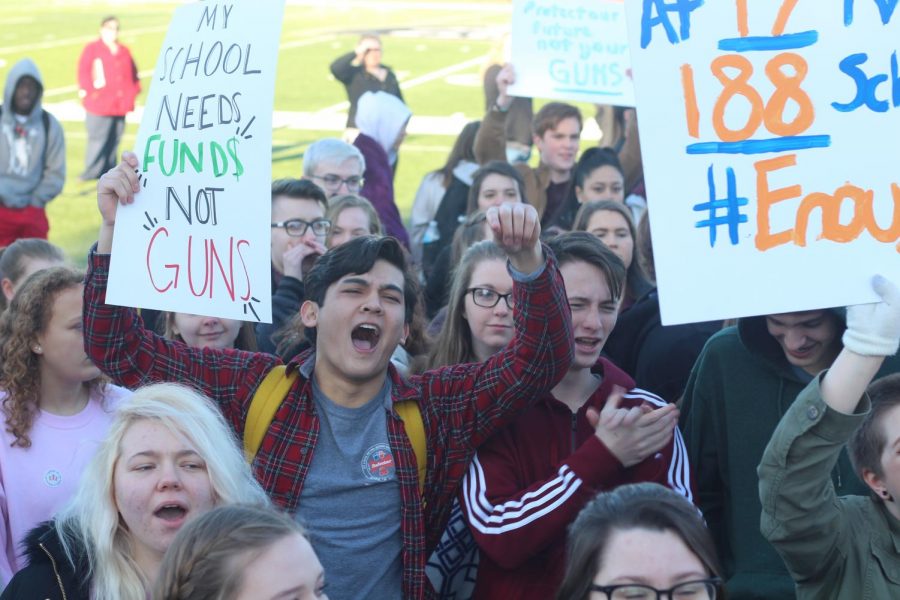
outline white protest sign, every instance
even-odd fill
[[[134,204],[118,208],[107,297],[108,303],[256,321],[271,321],[270,243],[271,137],[275,74],[284,0],[241,0],[219,1],[207,0],[177,7],[154,72],[136,143],[141,187]]]
[[[633,86],[630,77],[630,63],[622,0],[513,0],[511,54],[516,73],[516,83],[509,88],[509,93],[516,96],[549,98],[626,106],[634,106]]]
[[[897,141],[900,137],[900,85],[897,56],[900,22],[896,1],[868,0],[825,2],[787,0],[772,2],[673,0],[628,0],[627,11],[645,175],[663,322],[667,324],[816,309],[877,301],[868,281],[877,272],[900,283],[900,191],[897,168]]]

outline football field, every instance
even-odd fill
[[[374,30],[382,35],[384,62],[395,70],[414,116],[401,151],[395,196],[402,215],[408,217],[413,197],[423,174],[442,165],[459,129],[468,121],[483,116],[481,74],[491,57],[498,56],[503,34],[509,27],[509,1],[454,2],[288,1],[281,36],[275,96],[273,142],[273,178],[300,175],[303,152],[312,141],[325,136],[341,136],[346,116],[346,96],[342,85],[334,80],[327,67],[334,58],[353,49],[360,33]],[[45,81],[44,106],[64,124],[67,150],[67,179],[63,193],[49,205],[50,240],[60,245],[75,262],[83,265],[88,247],[95,240],[100,218],[96,210],[95,183],[79,182],[86,136],[76,83],[77,60],[84,45],[97,37],[101,17],[114,13],[121,21],[120,41],[130,48],[141,73],[143,92],[138,99],[138,110],[129,117],[122,149],[131,149],[154,65],[177,2],[88,2],[40,0],[0,0],[0,71],[5,83],[7,70],[24,56],[35,60]]]

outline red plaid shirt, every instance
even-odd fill
[[[562,378],[570,365],[573,345],[571,322],[564,286],[553,255],[545,248],[547,267],[532,283],[514,283],[515,337],[508,347],[482,364],[458,365],[431,371],[404,381],[390,365],[393,401],[418,400],[426,433],[428,462],[424,498],[419,495],[415,455],[401,419],[393,410],[388,417],[388,437],[396,462],[396,474],[401,490],[401,530],[404,597],[417,599],[435,596],[423,573],[428,553],[434,548],[446,524],[452,500],[478,446],[513,419],[520,410],[536,401]],[[238,436],[242,438],[248,407],[257,386],[279,359],[272,355],[231,350],[195,349],[164,339],[144,328],[135,310],[104,304],[110,256],[91,253],[84,295],[84,339],[87,353],[98,366],[117,383],[132,388],[159,381],[175,381],[191,384],[216,401]],[[310,380],[300,376],[277,412],[253,464],[254,473],[275,503],[291,513],[296,511],[318,438],[319,420],[315,412]],[[309,353],[304,353],[289,361],[288,369],[297,369]]]

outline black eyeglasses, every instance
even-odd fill
[[[332,225],[329,219],[316,219],[310,222],[300,219],[291,219],[286,221],[273,223],[271,225],[272,228],[283,227],[288,235],[294,237],[302,237],[310,227],[316,236],[326,236],[330,230]]]
[[[589,590],[604,593],[609,600],[660,600],[664,597],[668,600],[716,600],[722,581],[718,578],[684,582],[664,591],[648,586],[636,584],[628,584],[608,586],[603,586],[592,584]]]
[[[352,192],[358,191],[362,186],[364,181],[362,177],[358,176],[352,176],[344,178],[334,174],[327,174],[323,176],[311,176],[311,178],[322,181],[326,189],[330,191],[335,191],[339,189],[342,184],[346,185],[348,190]]]
[[[488,288],[474,287],[466,290],[466,293],[471,293],[473,301],[477,306],[488,308],[493,308],[499,303],[501,299],[505,300],[506,304],[509,309],[513,308],[512,292],[505,294],[501,294]]]

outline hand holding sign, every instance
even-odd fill
[[[271,125],[276,61],[284,1],[208,0],[183,4],[175,12],[158,59],[135,144],[136,154],[126,154],[121,164],[104,176],[98,188],[98,204],[103,220],[98,250],[107,253],[114,247],[106,299],[107,303],[240,319],[270,320],[270,259]],[[133,206],[138,185],[141,193],[140,209]]]
[[[496,104],[498,108],[504,111],[510,108],[514,98],[508,94],[509,87],[515,83],[515,71],[512,63],[505,63],[497,75],[496,80],[498,91],[498,95],[496,100]]]
[[[543,254],[540,242],[540,220],[536,210],[533,206],[519,203],[507,203],[499,206],[489,208],[486,214],[486,220],[494,235],[494,241],[506,252],[513,267],[523,273],[534,273],[543,263]]]
[[[101,176],[97,188],[97,196],[98,208],[102,219],[97,251],[104,254],[111,252],[112,238],[112,230],[115,224],[118,203],[125,205],[133,203],[135,199],[135,195],[139,190],[139,179],[137,174],[138,160],[134,153],[127,151],[123,153],[122,161],[115,167]]]
[[[634,106],[632,83],[629,76],[630,64],[622,0],[513,0],[512,29],[512,53],[519,66],[519,78],[510,91],[514,96],[551,98],[628,106]]]

